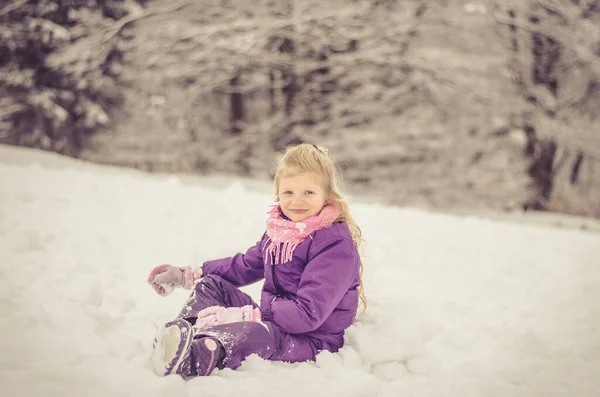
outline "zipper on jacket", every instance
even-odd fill
[[[278,282],[275,272],[275,264],[274,266],[275,259],[274,254],[271,254],[271,269],[273,282],[276,290],[276,296],[273,300],[277,297],[284,296],[285,292]]]

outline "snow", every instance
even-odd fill
[[[2,396],[246,396],[462,396],[599,396],[600,388],[600,232],[517,223],[472,216],[458,216],[351,201],[351,207],[364,236],[365,287],[370,307],[347,332],[345,347],[337,354],[322,352],[315,363],[290,364],[266,361],[251,355],[236,372],[228,369],[186,382],[176,376],[156,377],[149,362],[156,327],[177,315],[189,293],[181,289],[160,298],[145,281],[153,266],[164,263],[191,265],[244,250],[261,238],[272,190],[252,188],[238,178],[218,185],[206,177],[187,181],[177,176],[153,176],[112,167],[85,164],[53,155],[4,146],[0,148],[0,260],[0,388]],[[260,284],[243,289],[258,299]]]

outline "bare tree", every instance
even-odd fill
[[[530,172],[538,184],[539,194],[534,205],[538,207],[586,215],[600,216],[600,104],[600,0],[531,0],[530,1],[496,2],[495,17],[513,51],[512,67],[516,82],[520,89],[523,101],[519,104],[522,123],[529,136],[528,154],[531,158]]]
[[[217,5],[191,2],[179,16],[177,25],[172,23],[169,16],[156,13],[152,16],[152,29],[140,26],[137,33],[156,46],[148,46],[147,56],[136,56],[144,61],[139,67],[149,80],[157,73],[163,76],[160,84],[176,84],[186,91],[188,125],[203,125],[214,132],[215,142],[222,145],[221,153],[233,145],[247,148],[235,171],[247,172],[254,167],[251,163],[269,161],[272,152],[293,142],[328,137],[332,131],[364,126],[382,117],[395,116],[424,101],[436,100],[434,92],[437,86],[452,84],[452,78],[430,64],[406,56],[413,40],[423,31],[444,25],[447,21],[428,16],[429,2],[422,0],[402,1],[266,1],[248,2],[231,0]],[[150,13],[159,3],[149,4],[146,11]],[[228,120],[230,124],[225,127],[222,120]]]

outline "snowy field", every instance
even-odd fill
[[[111,167],[87,165],[51,154],[0,146],[0,396],[36,396],[236,396],[253,397],[336,396],[535,397],[600,396],[600,236],[599,232],[430,213],[420,210],[350,202],[364,236],[365,288],[371,305],[346,334],[346,345],[338,354],[322,353],[314,363],[288,364],[265,361],[253,355],[237,370],[216,371],[210,376],[185,382],[177,376],[158,378],[150,369],[149,358],[156,326],[176,316],[188,294],[180,290],[162,299],[145,282],[151,267],[164,263],[183,265],[234,254],[254,244],[262,234],[271,191],[251,189],[236,179],[224,184],[183,182],[177,177],[159,177]],[[258,299],[259,284],[245,290]]]

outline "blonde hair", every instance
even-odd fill
[[[338,181],[340,179],[338,175],[338,170],[334,162],[328,154],[328,150],[320,146],[309,144],[301,144],[297,145],[291,145],[287,147],[283,155],[276,164],[274,172],[275,198],[278,197],[279,186],[281,177],[309,171],[321,175],[323,179],[326,203],[330,204],[340,210],[341,214],[338,220],[346,223],[351,233],[352,239],[357,249],[360,247],[362,234],[360,229],[354,220],[350,213],[348,204],[339,192]],[[367,303],[362,280],[363,264],[359,257],[360,264],[359,277],[360,284],[358,288],[359,298],[363,306],[362,312],[366,311]]]

